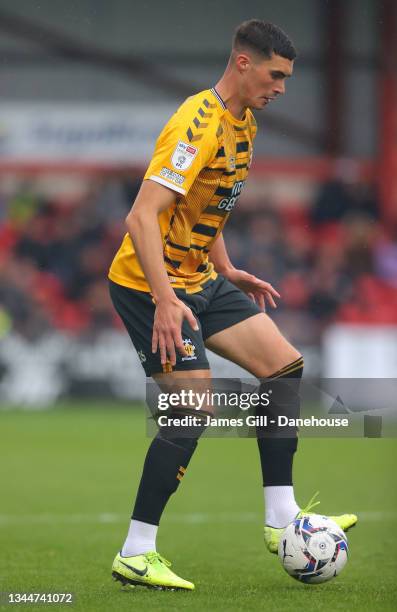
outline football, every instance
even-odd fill
[[[336,523],[327,517],[314,514],[295,519],[287,526],[280,540],[278,553],[281,564],[289,575],[303,583],[316,584],[328,581],[339,574],[346,564],[348,557],[348,544],[346,535]]]

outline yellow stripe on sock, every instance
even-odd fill
[[[284,376],[284,375],[289,374],[293,372],[303,368],[304,364],[303,356],[290,364],[279,370],[275,373],[268,377],[272,379]]]

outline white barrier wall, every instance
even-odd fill
[[[397,378],[397,326],[354,325],[338,324],[329,327],[324,335],[322,348],[323,364],[323,377],[328,378]]]

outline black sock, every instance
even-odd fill
[[[130,518],[155,525],[159,524],[161,516],[170,497],[177,489],[183,477],[192,456],[197,446],[198,439],[204,429],[198,427],[194,433],[191,429],[188,434],[195,437],[182,437],[181,432],[178,438],[178,429],[174,427],[163,427],[159,432],[150,445],[146,456],[133,512]]]
[[[297,448],[297,431],[295,427],[280,427],[276,424],[270,425],[271,420],[277,421],[277,415],[282,414],[294,418],[299,417],[300,407],[299,386],[303,371],[303,358],[301,357],[277,372],[261,384],[260,392],[271,390],[271,403],[269,407],[260,406],[257,410],[257,416],[262,415],[267,416],[268,422],[268,427],[257,427],[256,432],[264,486],[273,486],[292,485],[292,471],[294,454]]]

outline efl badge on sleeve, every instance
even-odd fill
[[[198,152],[198,148],[186,143],[182,141],[179,141],[175,149],[171,159],[173,165],[176,169],[184,171],[188,169],[191,165]]]

